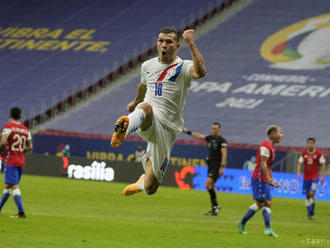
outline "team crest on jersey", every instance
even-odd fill
[[[175,75],[176,71],[176,69],[170,69],[167,74],[168,77],[171,77]]]

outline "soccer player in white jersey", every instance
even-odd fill
[[[127,110],[131,113],[127,116],[120,117],[116,122],[114,131],[111,141],[111,146],[115,148],[119,147],[127,136],[135,131],[145,140],[148,142],[147,150],[142,160],[142,162],[145,173],[141,175],[137,182],[129,185],[124,189],[123,194],[128,196],[142,191],[150,195],[155,193],[162,181],[169,162],[171,151],[176,139],[176,134],[182,130],[183,126],[183,111],[187,91],[190,86],[191,80],[200,78],[206,76],[206,68],[204,60],[201,54],[195,45],[194,36],[194,30],[190,29],[184,31],[182,37],[189,48],[192,56],[192,60],[183,60],[177,56],[177,52],[181,45],[179,41],[179,35],[173,28],[164,28],[158,33],[157,45],[158,57],[153,58],[144,62],[141,68],[141,80],[137,90],[137,94],[135,99],[127,105]]]

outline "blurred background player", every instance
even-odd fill
[[[308,214],[307,218],[311,220],[315,218],[314,214],[315,206],[315,192],[318,184],[319,174],[319,167],[322,166],[321,179],[320,181],[323,185],[325,176],[326,166],[326,162],[324,157],[321,151],[315,148],[316,139],[312,138],[307,138],[306,150],[302,151],[298,161],[297,170],[297,177],[300,178],[301,174],[301,168],[303,163],[304,165],[303,194],[306,194],[306,202],[307,214]]]
[[[138,145],[137,149],[134,154],[134,161],[137,162],[142,162],[143,157],[145,153],[145,151],[141,145]]]
[[[24,211],[21,193],[19,187],[19,183],[23,172],[23,168],[25,164],[25,158],[24,153],[32,150],[31,134],[27,127],[20,123],[19,121],[21,118],[21,109],[17,107],[11,108],[9,117],[11,121],[4,125],[0,145],[0,150],[4,151],[5,181],[5,187],[0,203],[0,211],[8,199],[11,192],[18,209],[18,214],[11,217],[17,219],[26,217]]]
[[[119,147],[127,136],[136,130],[142,138],[148,142],[146,154],[143,158],[142,162],[145,172],[136,183],[129,185],[124,189],[123,194],[128,195],[144,191],[148,194],[154,194],[162,181],[169,162],[171,152],[176,139],[176,134],[182,130],[183,120],[183,111],[187,91],[191,84],[191,80],[206,76],[206,69],[204,59],[195,45],[194,36],[194,30],[191,29],[185,30],[182,36],[190,51],[193,61],[189,60],[183,60],[176,55],[180,46],[179,35],[173,28],[164,28],[158,33],[157,45],[158,57],[153,58],[144,62],[141,67],[141,81],[138,87],[136,99],[127,105],[127,110],[131,113],[127,116],[122,116],[117,120],[111,142],[111,146],[115,148]]]
[[[210,215],[216,216],[221,208],[218,203],[217,200],[215,188],[216,182],[223,174],[227,161],[227,140],[220,135],[221,127],[220,123],[213,123],[211,129],[211,134],[207,136],[195,132],[189,131],[183,127],[183,132],[196,138],[208,142],[209,146],[209,152],[207,160],[208,166],[208,176],[206,182],[206,187],[210,195],[211,203],[212,206],[210,211],[205,214]]]
[[[237,224],[239,231],[243,234],[248,234],[245,230],[245,225],[249,219],[253,217],[256,212],[261,208],[263,209],[263,214],[265,225],[265,229],[264,234],[267,235],[272,236],[277,238],[278,236],[271,228],[270,222],[271,216],[271,186],[278,186],[276,182],[272,177],[271,167],[274,161],[275,155],[274,144],[279,143],[282,138],[282,133],[280,128],[273,125],[268,127],[266,131],[268,138],[262,142],[258,149],[257,154],[257,164],[252,175],[251,184],[252,184],[253,196],[255,203],[250,206],[245,215]]]

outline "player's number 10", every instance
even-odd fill
[[[162,83],[155,83],[155,96],[162,96],[162,85],[163,87]]]

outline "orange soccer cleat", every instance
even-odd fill
[[[129,126],[129,121],[128,116],[121,116],[116,122],[113,135],[112,134],[111,145],[114,148],[118,148],[122,143],[125,138],[126,138],[127,134],[128,124]]]
[[[125,196],[129,196],[134,194],[137,193],[141,192],[142,190],[139,189],[139,184],[144,181],[145,174],[142,174],[138,180],[133,184],[131,184],[125,187],[124,191],[123,189],[123,193]]]

